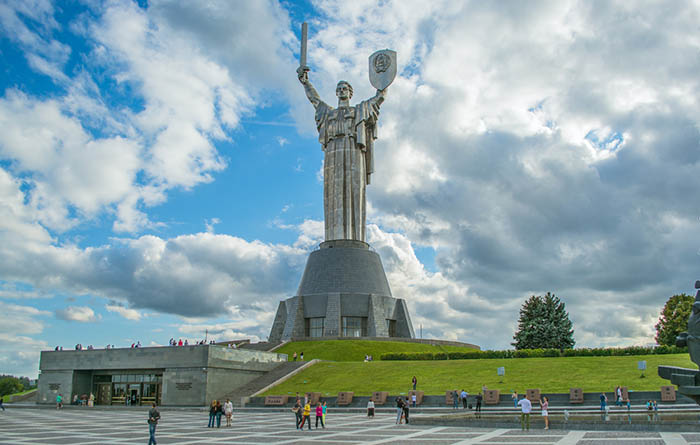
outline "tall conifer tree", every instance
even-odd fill
[[[574,330],[564,303],[554,295],[549,292],[544,296],[531,296],[522,306],[518,323],[518,329],[513,337],[515,341],[511,344],[517,349],[527,349],[552,348],[561,350],[574,348],[575,342],[573,336]]]

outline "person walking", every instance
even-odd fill
[[[396,424],[400,424],[403,413],[403,404],[404,404],[403,400],[400,396],[396,398],[397,415]]]
[[[530,428],[530,415],[532,406],[530,401],[523,394],[521,399],[518,403],[519,406],[521,406],[521,428],[523,432],[527,427],[528,432]]]
[[[403,412],[406,424],[409,424],[409,400],[407,396],[406,399],[406,400],[403,406]]]
[[[416,376],[413,376],[412,381],[413,390],[416,390],[417,383],[417,379]]]
[[[618,385],[615,392],[616,394],[616,406],[622,406],[622,391],[620,386]]]
[[[414,391],[411,395],[411,399],[412,407],[416,408],[417,396],[415,392]]]
[[[318,402],[315,412],[316,418],[315,417],[316,423],[316,424],[315,428],[318,429],[319,419],[321,423],[321,427],[325,429],[325,427],[323,419],[323,408],[321,402]]]
[[[213,428],[215,424],[216,414],[216,407],[217,401],[213,400],[210,406],[208,428]]]
[[[467,409],[468,395],[468,394],[463,388],[461,392],[461,397],[464,409]]]
[[[322,405],[323,411],[323,420],[324,426],[326,423],[326,418],[327,408],[327,404],[325,400],[324,400]]]
[[[454,390],[452,394],[453,404],[453,409],[458,409],[459,407],[459,402],[460,398],[458,390]]]
[[[232,421],[233,405],[229,398],[227,400],[224,406],[224,413],[226,417],[226,424],[227,428],[232,426]]]
[[[300,354],[300,361],[304,361],[304,355],[303,350]]]
[[[545,430],[549,430],[548,409],[548,398],[547,396],[543,396],[540,400],[540,402],[542,413],[545,423]]]
[[[292,411],[295,415],[296,423],[296,429],[298,430],[302,421],[302,409],[299,398],[297,398],[296,402],[293,408],[292,407]]]
[[[156,441],[155,437],[156,427],[161,416],[156,406],[156,402],[152,402],[152,407],[149,411],[148,415],[149,415],[148,421],[149,427],[149,440],[148,445],[156,445]]]
[[[483,398],[482,393],[481,392],[475,397],[476,405],[475,409],[479,414],[481,411],[482,400]]]
[[[514,407],[516,407],[517,409],[518,403],[518,395],[517,391],[514,390],[511,396],[512,399],[514,403]]]
[[[303,415],[302,420],[300,425],[300,429],[303,430],[303,427],[306,422],[308,422],[308,429],[311,430],[311,423],[310,418],[311,408],[309,402],[307,401],[303,409]]]
[[[0,397],[0,407],[4,413],[5,409],[3,403],[3,397]]]
[[[223,412],[223,408],[220,402],[221,401],[217,401],[216,406],[216,411],[215,416],[216,414],[216,420],[217,428],[220,428],[221,423],[221,419]]]
[[[606,411],[607,401],[607,395],[606,397],[605,393],[601,393],[600,398],[600,406],[601,412],[605,412]]]
[[[297,354],[295,351],[293,354],[293,361],[297,361]]]
[[[370,417],[374,418],[375,405],[371,398],[368,402],[367,407],[367,416]]]
[[[63,406],[62,400],[63,400],[62,394],[59,393],[56,398],[56,406],[57,410],[62,408]]]

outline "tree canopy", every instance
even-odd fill
[[[521,306],[517,332],[513,337],[515,341],[511,344],[517,349],[537,349],[551,348],[563,350],[573,348],[575,344],[573,336],[574,330],[564,303],[552,293],[548,292],[543,296],[532,296]]]
[[[675,338],[682,332],[687,331],[688,320],[692,311],[692,306],[694,302],[694,297],[686,294],[678,294],[669,298],[663,308],[658,322],[655,327],[656,329],[656,335],[655,339],[658,345],[675,345]]]

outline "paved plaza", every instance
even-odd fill
[[[454,427],[395,425],[395,417],[389,414],[380,414],[373,420],[359,414],[330,412],[327,417],[328,428],[302,432],[295,430],[293,413],[250,411],[238,411],[235,415],[235,425],[231,428],[207,429],[208,414],[203,411],[193,410],[163,410],[156,437],[159,444],[291,444],[430,444],[434,445],[461,444],[522,444],[603,445],[611,443],[635,445],[661,445],[700,444],[700,433],[610,432],[562,431],[533,430],[526,433],[511,429],[470,429]],[[0,444],[146,444],[148,440],[147,414],[145,410],[95,409],[14,409],[0,413]]]

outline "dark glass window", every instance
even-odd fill
[[[367,336],[367,317],[342,317],[342,335],[346,337],[363,337]]]
[[[388,335],[390,337],[396,337],[396,324],[397,324],[396,320],[394,320],[386,319]]]
[[[317,317],[315,318],[308,318],[304,321],[306,321],[306,337],[322,337],[324,334],[324,323],[325,317]]]

